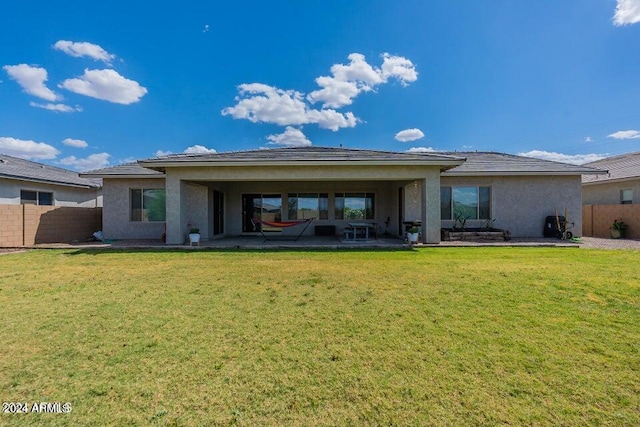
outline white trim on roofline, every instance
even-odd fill
[[[164,173],[160,174],[101,174],[81,173],[80,176],[83,177],[100,178],[104,179],[117,178],[144,179],[158,179],[162,178],[163,179],[166,177]]]
[[[97,184],[93,185],[85,184],[79,184],[63,182],[59,181],[42,179],[11,175],[7,174],[0,174],[0,178],[16,180],[20,181],[40,183],[44,184],[65,186],[70,187],[90,189],[97,189],[102,187]]]
[[[479,176],[487,177],[488,176],[579,176],[587,174],[601,174],[601,172],[589,171],[507,171],[465,172],[446,171],[441,174],[441,176],[448,177],[456,177]]]
[[[602,184],[618,183],[622,182],[640,180],[640,176],[635,176],[635,177],[613,178],[605,178],[601,180],[584,182],[581,184],[584,186],[588,186]]]
[[[137,162],[142,166],[150,169],[172,167],[201,167],[224,166],[242,167],[249,166],[453,166],[451,167],[462,165],[465,160],[446,160],[438,159],[436,160],[396,160],[392,161],[372,160],[334,160],[318,161],[296,160],[281,160],[275,161],[271,160],[259,161],[195,161],[175,162],[141,161]]]

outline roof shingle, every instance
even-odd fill
[[[583,183],[595,183],[637,178],[640,178],[640,152],[634,152],[607,158],[597,161],[584,164],[587,166],[608,170],[609,174],[598,176],[583,176]]]

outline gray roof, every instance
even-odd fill
[[[607,158],[597,161],[584,164],[587,166],[596,167],[601,169],[608,170],[608,174],[599,176],[583,176],[583,184],[594,184],[602,182],[608,182],[617,180],[640,179],[640,152],[634,152]]]
[[[99,180],[83,178],[78,173],[65,169],[47,165],[3,154],[0,154],[0,178],[4,178],[43,183],[88,188],[99,188],[101,185]]]
[[[320,147],[297,147],[200,154],[178,154],[142,160],[137,163],[126,164],[88,172],[81,175],[106,178],[113,177],[164,177],[163,173],[154,169],[162,170],[164,167],[237,164],[245,165],[278,164],[332,164],[344,162],[367,164],[440,164],[444,175],[550,175],[573,175],[607,173],[596,168],[569,164],[501,153],[489,152],[438,152],[416,153],[355,149]]]
[[[449,170],[443,173],[443,176],[467,175],[573,175],[607,173],[594,167],[581,166],[527,157],[501,153],[491,152],[444,152],[445,155],[455,155],[464,157],[467,159],[465,163]]]
[[[137,177],[148,178],[164,177],[164,173],[149,169],[141,166],[137,163],[128,163],[109,167],[90,171],[82,173],[81,176],[89,177],[112,178]]]
[[[413,153],[327,147],[297,147],[293,148],[280,148],[200,154],[182,154],[153,158],[140,161],[144,166],[152,167],[156,166],[161,167],[166,165],[177,166],[182,164],[207,163],[261,164],[284,163],[290,164],[295,163],[337,163],[341,162],[384,163],[404,162],[427,163],[441,164],[450,166],[459,164],[465,159],[457,155],[445,155],[441,153]]]

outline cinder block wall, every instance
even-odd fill
[[[0,247],[10,247],[23,246],[23,205],[0,205]]]
[[[102,208],[84,208],[26,205],[0,205],[0,247],[30,246],[35,244],[44,243],[72,242],[77,241],[82,242],[91,237],[92,233],[102,228]]]
[[[623,220],[627,225],[625,237],[632,239],[640,239],[640,205],[636,204],[623,205],[620,204],[616,205],[587,205],[583,206],[583,235],[590,237],[610,238],[610,227],[614,220]]]

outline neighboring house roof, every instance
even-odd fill
[[[462,156],[466,158],[466,162],[459,166],[444,172],[442,176],[477,176],[481,175],[485,176],[504,175],[572,175],[595,174],[602,174],[607,172],[594,167],[581,166],[533,158],[508,154],[492,152],[444,152],[441,154]]]
[[[164,173],[160,172],[140,166],[138,163],[128,163],[114,166],[90,171],[82,173],[80,176],[102,178],[164,178]]]
[[[18,180],[75,187],[92,188],[98,188],[102,186],[99,181],[81,177],[78,173],[65,169],[51,166],[3,154],[0,154],[0,178],[14,179]]]
[[[156,168],[188,166],[209,166],[213,165],[228,166],[248,166],[293,165],[343,165],[347,163],[365,165],[414,165],[437,164],[445,169],[462,164],[465,158],[455,155],[446,155],[439,153],[409,153],[325,147],[296,147],[294,148],[280,148],[204,154],[180,154],[143,160],[139,162],[142,166]]]
[[[598,168],[608,170],[608,174],[599,176],[587,176],[583,177],[583,184],[588,185],[616,181],[622,181],[632,179],[640,179],[640,152],[635,152],[607,158],[597,161],[585,164],[585,166],[597,167]]]

